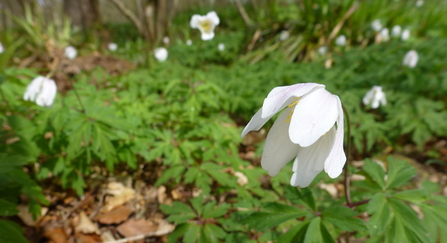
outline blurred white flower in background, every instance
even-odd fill
[[[163,62],[167,60],[168,56],[168,52],[166,48],[160,47],[161,48],[156,48],[154,51],[154,55],[155,57],[159,62]]]
[[[337,44],[335,45],[341,46],[345,46],[346,44],[346,40],[347,42],[346,36],[342,35],[341,35],[337,37],[335,43]]]
[[[373,21],[372,20],[371,27],[374,31],[380,31],[382,29],[382,25],[380,20],[379,19],[377,19]]]
[[[288,39],[290,35],[289,31],[285,30],[283,30],[280,34],[279,39],[282,41],[284,41]]]
[[[405,29],[402,33],[401,38],[402,41],[405,41],[409,39],[410,35],[410,31],[409,29]]]
[[[1,42],[0,43],[0,54],[4,52],[4,48]]]
[[[387,28],[383,28],[380,32],[381,38],[382,36],[382,41],[386,42],[389,41],[390,37],[389,36],[389,29]]]
[[[365,106],[371,104],[371,108],[376,109],[381,105],[383,106],[386,105],[386,96],[384,92],[383,91],[381,86],[373,86],[367,93],[364,97],[363,99],[363,103]]]
[[[416,3],[416,7],[420,7],[423,6],[424,2],[423,0],[418,0]]]
[[[192,40],[188,39],[186,42],[187,45],[190,46],[192,45]]]
[[[402,65],[407,66],[411,68],[413,68],[417,65],[418,61],[418,53],[414,50],[410,50],[405,54]]]
[[[201,32],[201,36],[202,40],[211,40],[214,36],[214,30],[217,25],[219,25],[220,20],[215,11],[210,12],[206,14],[208,15],[202,16],[197,14],[192,16],[190,23],[191,28],[198,28]]]
[[[219,43],[218,46],[218,50],[220,51],[224,51],[225,49],[225,45],[223,43]]]
[[[37,105],[44,107],[49,107],[53,104],[57,91],[56,83],[51,79],[41,76],[39,76],[32,80],[30,84],[27,87],[23,97],[24,100],[29,101],[36,102]]]
[[[327,54],[328,50],[328,47],[326,46],[320,46],[318,50],[318,53],[323,56]]]
[[[167,45],[168,43],[169,45],[170,39],[170,38],[166,36],[165,37],[164,36],[162,40],[163,42],[163,43]]]
[[[267,136],[261,160],[261,165],[263,169],[267,170],[270,176],[275,176],[290,160],[295,159],[293,165],[293,175],[290,182],[292,186],[307,187],[320,172],[324,170],[332,179],[339,176],[346,161],[346,156],[343,149],[344,125],[343,111],[340,99],[326,90],[324,85],[313,83],[304,83],[289,86],[275,87],[268,95],[264,102],[262,107],[252,118],[242,132],[241,138],[251,131],[258,130],[271,118],[277,113],[283,110],[274,123]]]
[[[113,52],[114,51],[116,51],[118,47],[119,46],[115,43],[109,43],[108,45],[108,49]]]
[[[77,55],[77,51],[73,46],[69,46],[65,48],[65,50],[64,54],[67,58],[71,59],[75,59]]]
[[[401,31],[401,27],[400,25],[396,25],[394,26],[393,27],[391,33],[392,37],[400,37],[402,30]]]

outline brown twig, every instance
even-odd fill
[[[343,16],[334,28],[330,34],[327,40],[326,39],[326,44],[328,44],[333,40],[340,30],[344,24],[345,21],[356,11],[358,7],[358,3],[354,3]]]
[[[234,0],[237,8],[246,25],[249,26],[250,26],[252,22],[244,8],[240,0]]]
[[[138,18],[132,11],[125,7],[125,5],[119,0],[111,0],[112,3],[129,19],[137,28],[139,32],[143,35],[145,35],[145,32],[143,27],[139,19]]]

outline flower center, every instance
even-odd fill
[[[297,97],[295,98],[295,102],[294,100],[290,105],[287,106],[290,108],[292,108],[298,104],[300,99],[301,98]],[[291,109],[289,114],[286,120],[287,123],[290,123],[292,115],[294,111],[294,109]]]
[[[199,25],[202,29],[203,31],[208,33],[209,32],[211,31],[213,26],[212,22],[208,19],[203,19],[205,20],[200,21]]]

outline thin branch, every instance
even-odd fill
[[[111,0],[112,4],[113,2],[117,8],[134,24],[142,35],[146,34],[145,33],[144,29],[139,19],[138,18],[132,11],[125,7],[125,5],[119,0]]]
[[[236,4],[236,6],[240,14],[244,21],[247,26],[250,26],[252,22],[244,8],[240,0],[234,0]]]
[[[330,43],[335,37],[341,29],[344,24],[345,21],[356,11],[358,7],[358,3],[354,3],[343,16],[334,28],[330,34],[326,42],[326,44]]]

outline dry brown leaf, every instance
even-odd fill
[[[50,230],[45,230],[44,235],[47,238],[52,242],[55,243],[66,243],[67,241],[67,236],[63,228],[61,227],[57,227],[59,228],[54,228]]]
[[[108,231],[103,232],[100,237],[103,243],[104,242],[111,242],[115,241],[115,239],[111,231],[110,230],[106,230]]]
[[[158,202],[159,204],[163,204],[165,201],[167,197],[166,191],[166,187],[164,186],[160,186],[157,191],[157,195],[158,197],[157,196]]]
[[[131,200],[135,199],[136,195],[134,190],[132,188],[126,187],[121,183],[115,182],[110,182],[107,186],[106,193],[112,195],[112,197],[110,197],[106,198],[106,204],[104,207],[103,212],[107,212],[111,210],[116,207],[120,206],[126,203]]]
[[[336,198],[338,194],[338,190],[337,187],[333,184],[327,184],[323,183],[319,185],[320,188],[327,191],[331,196],[335,198],[335,196]]]
[[[86,234],[90,234],[94,233],[99,235],[99,230],[97,224],[93,223],[82,210],[79,216],[79,223],[75,228],[75,232],[78,232]]]
[[[41,210],[41,216],[40,216],[35,220],[34,220],[32,215],[29,211],[29,209],[28,205],[25,205],[21,204],[16,207],[19,211],[18,215],[22,222],[28,226],[35,226],[36,222],[37,221],[38,221],[48,212],[48,208],[46,207],[42,207]]]
[[[237,179],[237,183],[241,186],[243,186],[247,184],[248,182],[248,178],[241,172],[236,171],[235,173],[234,171],[234,175],[239,179]]]
[[[121,223],[126,220],[132,212],[127,206],[120,206],[106,213],[99,214],[95,219],[96,220],[103,224],[117,224]]]
[[[98,235],[92,234],[86,234],[76,233],[75,238],[76,243],[97,243],[102,242],[100,237]]]
[[[131,219],[126,222],[118,226],[117,229],[118,232],[125,237],[130,237],[155,232],[158,228],[158,226],[150,221],[148,221],[144,219]]]

